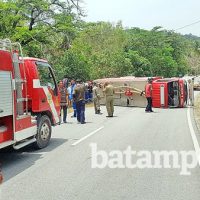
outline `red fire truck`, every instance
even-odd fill
[[[181,78],[168,78],[164,79],[160,79],[153,81],[152,86],[153,106],[154,107],[160,108],[161,107],[165,108],[174,107],[184,107],[187,105],[188,97],[188,86],[187,81]]]
[[[46,60],[34,58],[23,58],[21,46],[17,43],[12,43],[7,39],[5,40],[0,40],[0,149],[12,145],[14,149],[18,149],[32,143],[38,148],[43,148],[47,146],[51,138],[52,126],[58,124],[60,114],[58,89],[53,70]]]

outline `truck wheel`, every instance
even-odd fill
[[[51,133],[52,129],[50,120],[48,116],[45,115],[43,116],[38,119],[38,123],[36,139],[35,146],[37,149],[41,149],[47,146],[49,142],[51,137]]]

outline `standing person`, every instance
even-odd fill
[[[96,82],[92,85],[94,85],[93,90],[93,98],[94,104],[95,114],[101,114],[100,111],[100,95],[99,90],[99,86]]]
[[[77,116],[76,103],[73,98],[74,88],[75,90],[76,84],[76,83],[74,79],[72,79],[71,82],[71,88],[69,97],[72,102],[73,114],[74,115],[70,116],[76,118]]]
[[[84,84],[86,89],[85,92],[85,102],[88,103],[89,99],[89,95],[88,86],[88,82],[87,82]]]
[[[146,112],[153,112],[152,107],[152,83],[153,79],[152,78],[148,78],[148,82],[145,87],[145,94],[147,101],[147,105],[145,111]]]
[[[84,85],[82,83],[81,85],[81,80],[77,80],[77,84],[74,90],[73,95],[74,101],[76,102],[77,118],[78,123],[85,124],[85,90],[86,90]]]
[[[73,98],[71,92],[71,82],[69,82],[69,85],[67,89],[68,95],[68,107],[71,107],[72,105],[72,100]]]
[[[64,87],[67,88],[68,88],[69,81],[67,77],[68,76],[64,76],[63,83]]]
[[[67,123],[66,118],[67,120],[67,115],[68,99],[68,95],[67,88],[64,86],[63,81],[60,81],[59,85],[60,97],[61,98],[60,101],[60,106],[61,112],[63,109],[63,122],[66,123]]]
[[[89,81],[88,86],[88,101],[91,102],[92,102],[93,98],[93,86],[92,81]]]
[[[113,117],[114,111],[114,92],[115,94],[114,88],[110,83],[106,82],[104,86],[103,92],[104,92],[106,99],[106,105],[108,116],[106,117]]]

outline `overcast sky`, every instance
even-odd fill
[[[156,26],[161,26],[166,29],[171,30],[175,30],[186,25],[199,21],[200,21],[200,0],[83,0],[85,9],[87,14],[86,21],[96,22],[97,21],[108,21],[114,23],[121,20],[124,27],[138,27],[146,29],[151,29]],[[185,34],[191,33],[195,35],[200,36],[200,22],[192,26],[176,31]]]

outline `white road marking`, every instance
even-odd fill
[[[70,145],[72,146],[75,146],[89,137],[93,135],[98,132],[104,128],[104,126],[101,127],[94,131],[85,136],[74,143]]]
[[[187,113],[187,115],[188,123],[191,135],[193,142],[194,147],[196,152],[197,158],[199,165],[200,167],[200,148],[196,135],[193,127],[192,124],[190,112],[190,108],[188,108]]]
[[[23,152],[21,153],[26,155],[27,154],[39,155],[43,155],[48,153],[50,152]]]

